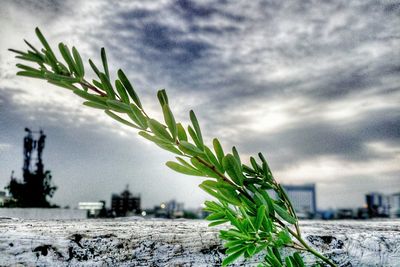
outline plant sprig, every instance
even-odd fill
[[[176,121],[170,107],[168,97],[165,90],[159,90],[157,95],[164,118],[163,123],[147,115],[134,88],[125,74],[120,68],[117,72],[117,78],[113,81],[110,76],[106,54],[104,48],[101,49],[102,70],[98,68],[93,61],[89,59],[89,64],[98,78],[91,81],[85,79],[85,67],[79,53],[75,47],[70,48],[61,42],[58,46],[63,61],[59,60],[40,30],[36,28],[36,34],[43,47],[40,51],[25,40],[29,48],[26,52],[8,49],[17,54],[16,58],[37,64],[36,67],[20,64],[15,65],[21,70],[16,75],[42,79],[52,84],[68,89],[85,100],[83,105],[102,110],[114,120],[139,130],[139,135],[168,151],[176,155],[176,161],[169,161],[165,164],[173,170],[182,174],[207,177],[199,187],[216,199],[205,203],[205,210],[210,213],[206,219],[210,221],[209,226],[230,223],[230,228],[220,231],[220,236],[224,241],[227,256],[223,261],[223,266],[230,264],[242,256],[249,258],[262,252],[264,256],[259,266],[272,266],[301,267],[305,265],[299,252],[310,252],[325,264],[336,266],[331,260],[316,251],[305,242],[301,235],[298,219],[292,204],[284,189],[275,179],[262,153],[257,154],[259,159],[250,156],[250,166],[242,163],[239,153],[234,146],[231,153],[225,153],[219,140],[214,138],[211,148],[204,143],[200,126],[195,113],[191,110],[189,116],[191,123],[186,130],[182,124]],[[279,250],[284,247],[296,250],[292,255],[281,257]],[[277,194],[274,199],[270,195],[271,190]]]

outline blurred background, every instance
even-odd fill
[[[76,218],[87,216],[118,216],[131,215],[169,217],[202,217],[201,204],[209,197],[198,188],[201,178],[176,174],[163,164],[174,157],[140,137],[131,129],[113,121],[100,111],[84,107],[81,100],[70,92],[38,80],[15,76],[17,60],[8,48],[25,50],[23,39],[40,46],[33,29],[38,25],[54,49],[60,41],[77,47],[86,63],[89,58],[100,64],[100,48],[104,46],[108,54],[110,71],[114,77],[117,69],[122,68],[134,85],[148,113],[157,118],[163,118],[155,94],[164,87],[168,92],[172,109],[178,121],[188,123],[188,110],[193,109],[198,117],[207,143],[217,136],[227,151],[235,144],[246,163],[250,155],[264,152],[277,180],[283,183],[303,218],[360,218],[398,216],[400,200],[400,1],[184,1],[75,1],[4,1],[0,6],[0,204],[14,209],[0,208],[0,216],[25,216]],[[48,216],[34,208],[29,211],[14,208],[22,206],[61,207]],[[49,182],[45,187],[33,189],[37,180]],[[10,184],[21,195],[10,194]],[[24,189],[30,178],[33,188]]]

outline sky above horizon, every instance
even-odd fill
[[[188,111],[193,108],[199,120],[207,143],[217,136],[228,151],[234,144],[245,159],[261,151],[265,154],[278,181],[285,184],[316,183],[318,208],[356,207],[363,206],[365,193],[373,191],[392,193],[400,191],[400,1],[156,1],[120,1],[110,4],[106,1],[13,1],[2,1],[0,12],[0,191],[9,181],[11,170],[15,170],[17,178],[22,176],[22,142],[25,126],[35,130],[42,128],[47,136],[43,159],[46,167],[52,171],[53,181],[59,188],[51,202],[74,207],[81,201],[110,200],[111,194],[121,192],[128,183],[133,192],[141,194],[143,206],[149,207],[174,198],[190,207],[197,207],[209,197],[198,188],[201,178],[176,174],[163,164],[174,156],[141,138],[134,131],[111,120],[100,111],[84,107],[81,100],[69,91],[54,87],[43,81],[15,76],[17,61],[7,48],[25,50],[23,38],[39,46],[33,30],[38,25],[54,49],[60,41],[77,48],[86,62],[90,57],[98,63],[100,47],[106,47],[111,73],[122,67],[137,90],[148,113],[157,118],[162,117],[156,96],[157,89],[166,88],[172,109],[178,121],[188,124]]]

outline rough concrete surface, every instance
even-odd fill
[[[219,266],[224,256],[224,250],[218,237],[218,230],[224,227],[209,228],[206,221],[188,220],[143,220],[131,218],[117,219],[87,220],[26,220],[3,218],[0,222],[0,266]],[[301,227],[303,234],[315,248],[334,260],[340,266],[400,266],[400,221],[301,221]],[[251,261],[240,261],[235,266],[255,266],[257,259]],[[305,255],[306,262],[311,264],[314,259],[312,255]]]

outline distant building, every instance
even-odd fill
[[[154,209],[154,216],[158,218],[168,218],[172,219],[177,218],[183,218],[184,216],[184,203],[180,202],[175,201],[177,200],[172,200],[170,201],[165,203],[161,203],[159,206],[155,206]]]
[[[372,192],[366,195],[366,201],[368,212],[370,218],[375,217],[389,217],[390,209],[390,197],[381,193],[377,192]]]
[[[140,195],[134,196],[129,190],[127,185],[127,188],[120,194],[114,194],[112,195],[111,204],[111,208],[117,217],[126,216],[134,214],[140,214],[141,212],[141,200]]]
[[[78,209],[87,211],[87,218],[91,218],[104,217],[105,203],[104,201],[101,201],[97,202],[79,202],[78,205]]]
[[[353,209],[347,208],[342,208],[337,210],[337,214],[336,215],[337,219],[353,219],[354,217],[354,213]]]
[[[0,207],[4,207],[5,206],[6,198],[7,198],[6,196],[6,192],[2,191],[0,191]]]
[[[302,185],[282,185],[289,197],[297,214],[301,218],[312,218],[317,214],[316,195],[315,184],[304,184]]]
[[[390,205],[390,217],[395,218],[400,218],[400,191],[399,193],[395,193],[389,196],[390,200],[389,199]]]

